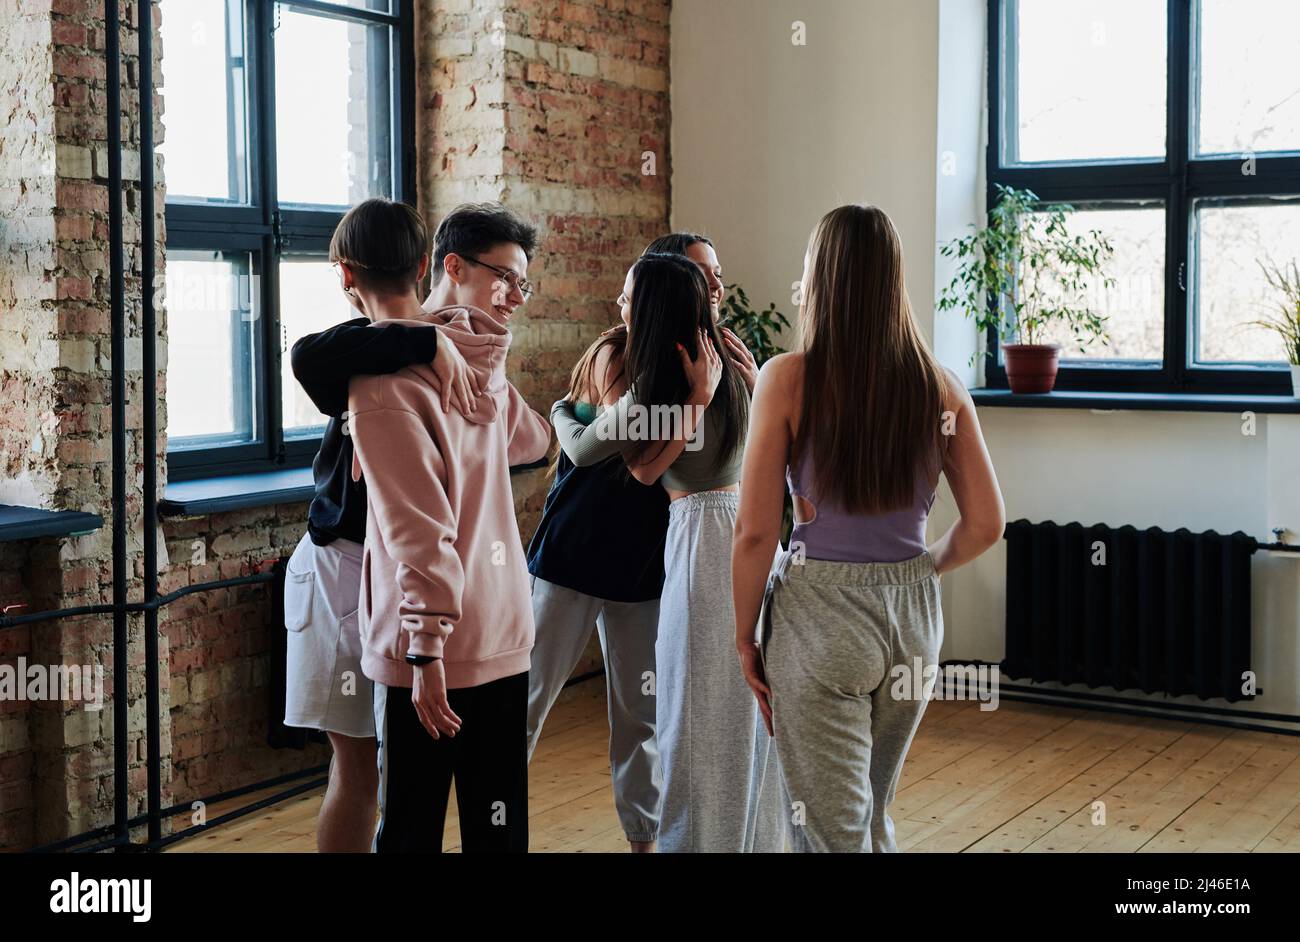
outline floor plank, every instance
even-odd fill
[[[1157,718],[1125,716],[1039,703],[1002,701],[997,710],[981,711],[976,703],[938,700],[930,704],[913,744],[892,809],[900,850],[918,852],[1172,852],[1213,851],[1300,852],[1300,738]],[[610,786],[606,705],[602,695],[568,697],[552,711],[530,768],[530,849],[535,852],[602,853],[628,850],[615,813]],[[323,790],[317,789],[175,844],[171,852],[312,852]],[[453,792],[443,846],[449,852],[461,849]],[[208,807],[209,819],[274,793],[270,790]],[[191,823],[184,815],[173,822],[178,829]]]

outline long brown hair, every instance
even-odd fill
[[[900,239],[888,215],[874,206],[844,205],[823,217],[809,240],[809,276],[798,320],[804,371],[801,416],[791,458],[796,463],[808,448],[814,463],[816,492],[821,499],[832,499],[851,513],[882,513],[905,508],[915,500],[919,473],[936,474],[943,447],[942,422],[947,384],[915,321],[906,292]]]
[[[575,365],[571,373],[568,397],[571,402],[589,401],[598,408],[608,392],[616,386],[623,377],[628,334],[626,326],[620,323],[600,335],[589,347]],[[596,376],[596,367],[602,351],[607,349],[611,351],[611,364],[617,364],[617,371],[602,389],[599,384],[602,379]],[[557,443],[554,447],[554,456],[548,472],[548,478],[554,478],[558,471],[560,449]]]

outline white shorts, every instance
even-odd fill
[[[284,606],[287,635],[286,726],[311,728],[361,738],[374,737],[373,684],[361,671],[361,642],[357,620],[363,552],[362,545],[338,538],[327,546],[318,546],[305,534],[287,564]]]

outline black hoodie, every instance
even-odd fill
[[[367,503],[364,480],[352,481],[353,443],[344,430],[343,416],[348,406],[349,382],[353,376],[390,374],[412,365],[432,362],[436,353],[438,331],[435,327],[404,322],[386,325],[383,330],[370,329],[370,320],[361,317],[297,340],[290,351],[293,374],[317,408],[329,418],[312,468],[316,492],[310,504],[308,530],[314,543],[323,546],[340,537],[358,543],[365,542]]]

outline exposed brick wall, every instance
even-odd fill
[[[0,502],[33,502],[50,499],[58,478],[53,431],[55,386],[52,370],[59,365],[60,347],[52,338],[55,297],[61,286],[55,275],[55,103],[48,91],[53,67],[49,8],[16,0],[1,0],[0,18],[5,24],[5,41],[0,46],[0,72],[3,76],[5,111],[0,140],[0,239],[4,253],[0,271],[0,302],[5,314],[0,320],[0,361],[7,365],[0,389],[4,405],[0,415],[0,455],[4,456],[0,479]],[[75,287],[69,283],[61,287],[66,292]]]
[[[540,290],[515,323],[510,377],[540,412],[566,387],[570,368],[592,339],[617,316],[612,304],[629,263],[668,224],[668,1],[664,0],[488,0],[417,0],[417,166],[421,209],[431,223],[465,199],[500,199],[540,225],[544,240],[529,274]],[[111,510],[106,88],[101,0],[0,0],[0,19],[6,26],[0,69],[8,109],[0,140],[0,426],[0,502],[92,511],[106,517],[103,530],[85,537],[0,545],[0,605],[24,601],[33,610],[111,601]],[[282,627],[271,625],[267,586],[190,595],[160,612],[160,653],[170,668],[162,674],[163,804],[179,803],[324,761],[323,749],[273,750],[266,746],[268,648]],[[81,617],[0,632],[0,661],[104,664],[107,706],[99,713],[60,703],[0,703],[0,850],[31,846],[109,823],[112,818],[112,619]],[[162,521],[159,591],[259,571],[290,551],[305,528],[305,504]],[[142,594],[140,336],[139,174],[135,2],[121,4],[127,308],[129,598]],[[145,799],[142,619],[130,618],[130,814],[142,813]],[[513,479],[523,540],[535,529],[547,483],[543,471]],[[166,429],[166,305],[158,310],[159,429]],[[158,442],[159,487],[165,486],[165,441]],[[161,218],[163,169],[159,160],[157,207]],[[592,652],[579,671],[599,664]],[[159,244],[160,285],[166,248]]]
[[[319,745],[302,750],[274,750],[267,745],[269,647],[284,627],[270,624],[269,586],[246,586],[187,595],[163,610],[160,625],[170,657],[170,682],[171,788],[177,804],[327,761],[329,753]],[[305,504],[290,505],[167,520],[164,525],[170,563],[159,585],[164,594],[186,585],[236,577],[265,569],[278,557],[289,555],[305,529]]]
[[[32,747],[30,723],[32,703],[24,700],[0,700],[0,847],[22,847],[31,845],[35,815],[34,770],[36,755]],[[31,598],[21,575],[28,570],[31,545],[24,543],[2,543],[0,547],[0,607],[28,602]],[[31,658],[31,627],[0,630],[0,665],[16,665],[19,657]]]
[[[55,289],[51,274],[54,267],[54,104],[46,90],[53,70],[49,12],[16,0],[1,0],[0,20],[6,24],[4,44],[0,44],[0,74],[4,80],[5,120],[0,130],[0,308],[0,361],[6,369],[0,384],[0,457],[0,503],[32,503],[50,498],[57,478],[53,458],[53,441],[47,445],[43,433],[53,416],[54,382],[48,371],[57,363],[58,347],[46,338]],[[31,703],[0,700],[0,848],[26,846],[32,842],[35,814],[34,772],[36,755],[31,739]],[[29,572],[30,544],[0,544],[0,607],[33,601],[24,576]],[[20,657],[32,657],[30,627],[0,631],[0,664],[14,665]]]
[[[107,139],[103,6],[95,0],[6,0],[0,71],[11,106],[1,167],[5,256],[0,267],[0,303],[4,308],[3,364],[5,484],[0,500],[61,509],[85,509],[111,517],[110,430]],[[26,770],[28,790],[5,790],[0,811],[0,848],[45,841],[106,823],[112,808],[112,707],[90,712],[75,703],[43,702],[26,705],[25,740],[31,755],[21,756],[22,732],[6,722],[0,753],[6,776]],[[33,541],[20,558],[5,550],[4,602],[26,601],[32,609],[103,603],[111,597],[110,529],[76,539]],[[117,683],[127,683],[133,703],[128,721],[131,755],[136,757],[144,724],[140,621],[131,619],[132,656],[127,678],[112,677],[111,619],[74,618],[34,625],[4,640],[5,652],[40,664],[103,665],[106,697]],[[123,50],[125,266],[127,308],[139,307],[139,128],[136,116],[135,4],[121,5]],[[128,323],[128,482],[137,486],[141,463],[140,344],[137,320]],[[127,505],[131,591],[139,592],[139,497],[134,495]],[[144,766],[138,759],[132,763],[133,814],[143,803]],[[10,793],[28,802],[16,825],[7,805]]]

